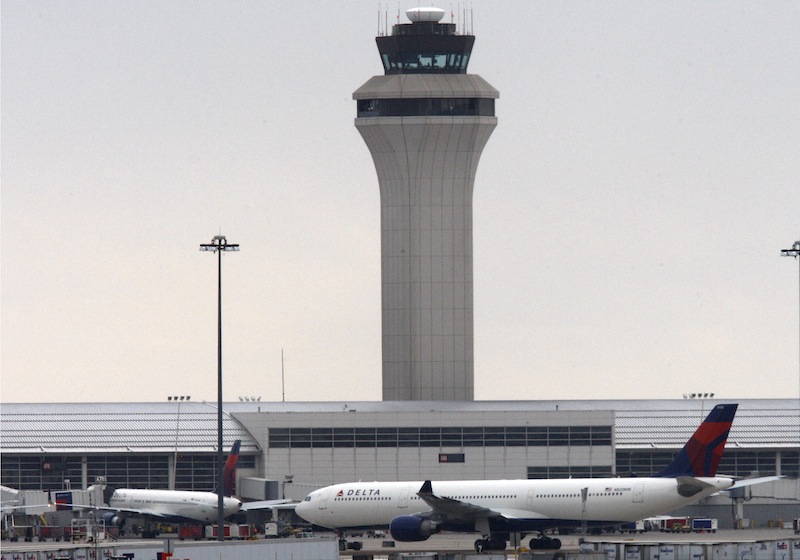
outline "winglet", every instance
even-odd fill
[[[432,494],[432,484],[430,480],[426,480],[419,491],[418,494]]]
[[[711,477],[715,476],[738,405],[734,404],[721,404],[714,407],[683,448],[666,468],[659,472],[656,476],[673,478],[685,476],[698,477]]]

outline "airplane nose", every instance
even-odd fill
[[[303,502],[298,503],[295,509],[295,513],[307,521],[310,521],[307,516],[309,511],[311,510],[310,500],[307,498]]]
[[[223,501],[223,509],[226,517],[234,514],[240,511],[242,507],[242,503],[239,499],[231,497],[225,497]]]

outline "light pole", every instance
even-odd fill
[[[715,393],[690,393],[686,394],[682,394],[684,399],[701,399],[701,412],[700,421],[702,422],[705,416],[704,411],[705,399],[710,398],[714,398]]]
[[[180,396],[168,396],[166,400],[177,402],[176,434],[175,437],[175,446],[172,471],[169,486],[170,490],[176,490],[176,479],[178,455],[180,418],[180,410],[181,402],[185,400],[189,401],[192,396],[182,395]]]
[[[222,371],[222,253],[228,251],[239,251],[239,244],[229,244],[223,235],[213,236],[211,243],[200,245],[200,250],[218,253],[218,360],[217,389],[218,395],[217,412],[217,475],[218,509],[218,541],[224,541],[224,510],[223,506],[224,486],[224,475],[223,470],[224,466],[223,447],[223,422]]]
[[[781,256],[792,257],[797,259],[800,255],[800,241],[796,241],[792,246],[792,248],[788,249],[781,250]],[[799,344],[799,351],[798,358],[800,364],[800,341]],[[799,341],[800,339],[800,330],[799,332]],[[798,398],[800,398],[800,394],[798,394]]]

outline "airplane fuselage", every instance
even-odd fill
[[[689,479],[695,481],[691,496],[680,495],[679,488],[682,479],[668,478],[611,478],[589,479],[433,481],[432,490],[438,496],[489,510],[503,516],[503,526],[494,530],[537,531],[552,527],[579,526],[585,521],[589,525],[606,525],[634,521],[671,511],[731,486],[734,482],[728,478],[709,477]],[[337,484],[313,492],[295,509],[299,515],[312,523],[333,529],[372,528],[386,527],[395,517],[406,515],[425,515],[432,508],[417,495],[423,482],[412,482],[382,482]],[[495,525],[492,513],[486,516],[490,525]],[[587,489],[585,503],[582,496],[582,489]],[[449,530],[445,523],[442,529]]]
[[[218,494],[210,492],[134,489],[117,489],[109,500],[108,506],[121,512],[136,513],[158,517],[186,519],[204,522],[212,522],[217,520]],[[241,503],[238,499],[230,497],[223,497],[223,509],[225,517],[238,512],[241,507]]]

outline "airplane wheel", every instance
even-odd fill
[[[530,539],[529,548],[532,550],[559,550],[561,547],[561,540],[557,538],[543,537]]]
[[[343,539],[341,539],[338,541],[338,545],[339,551],[345,551],[347,547],[347,541]]]
[[[484,539],[477,539],[474,544],[475,551],[478,553],[482,553],[486,545],[487,541]]]
[[[357,551],[361,550],[363,547],[363,543],[359,541],[355,541],[353,542],[348,544],[348,548],[352,550]]]

